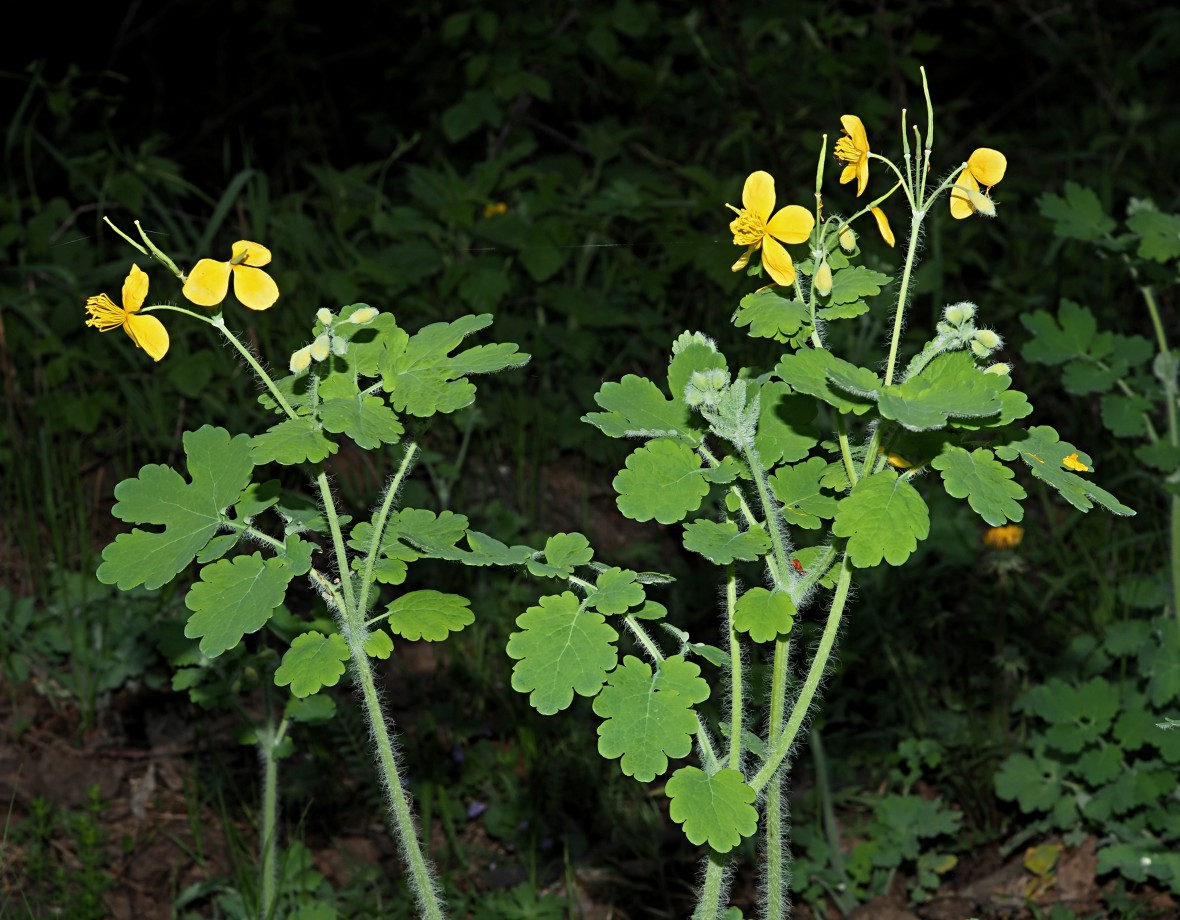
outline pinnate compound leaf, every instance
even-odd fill
[[[594,592],[587,597],[586,605],[606,615],[626,613],[629,608],[643,604],[646,595],[642,585],[636,582],[637,572],[615,568],[609,568],[599,574],[596,583]]]
[[[811,325],[809,306],[802,301],[784,298],[773,290],[765,290],[743,295],[733,322],[739,328],[749,326],[749,335],[753,337],[774,339],[782,343],[788,342],[797,335],[804,325]]]
[[[1026,361],[1054,365],[1085,356],[1091,352],[1097,331],[1097,322],[1092,312],[1087,308],[1067,299],[1062,299],[1057,318],[1044,311],[1036,311],[1021,317],[1022,324],[1035,336],[1023,345],[1021,352]]]
[[[760,527],[742,532],[732,520],[721,523],[701,519],[685,525],[683,541],[685,547],[704,556],[716,565],[727,565],[736,560],[753,561],[766,554],[771,546],[771,540],[765,530]]]
[[[582,696],[592,696],[599,692],[609,671],[617,665],[617,651],[614,644],[619,635],[598,612],[581,612],[577,597],[570,591],[561,594],[542,597],[538,606],[528,608],[515,622],[521,631],[510,635],[506,650],[509,657],[518,660],[513,669],[512,687],[519,692],[530,693],[529,703],[542,714],[552,714],[569,707],[575,691]]]
[[[182,436],[191,483],[186,483],[181,474],[164,465],[145,465],[136,478],[125,480],[115,487],[116,504],[111,512],[123,521],[164,526],[162,533],[137,529],[119,536],[103,550],[103,562],[96,573],[100,581],[126,590],[141,584],[152,590],[164,585],[184,569],[215,535],[224,518],[224,511],[239,500],[250,483],[253,467],[250,455],[251,437],[242,434],[233,438],[223,429],[206,426]]]
[[[346,670],[344,662],[350,657],[345,639],[335,633],[325,636],[315,630],[297,636],[283,656],[282,662],[276,671],[274,679],[277,686],[290,686],[293,696],[303,698],[316,693],[324,687],[335,686]]]
[[[595,426],[610,437],[676,438],[694,445],[700,442],[700,430],[696,428],[682,392],[669,400],[650,379],[626,374],[619,383],[609,382],[604,384],[594,398],[596,403],[606,411],[585,414],[582,420]]]
[[[902,565],[916,549],[918,542],[929,535],[929,510],[920,495],[905,478],[900,479],[893,470],[887,469],[860,479],[849,494],[838,502],[838,510],[832,530],[835,535],[849,538],[848,551],[851,562],[857,568],[876,567],[883,559],[892,566]]]
[[[321,426],[313,418],[299,417],[280,422],[261,434],[252,438],[252,457],[254,463],[260,465],[270,462],[276,462],[286,466],[305,462],[320,462],[336,452],[338,445],[326,436]]]
[[[1119,515],[1134,515],[1135,511],[1120,502],[1109,492],[1063,466],[1064,458],[1074,455],[1087,467],[1093,467],[1091,457],[1067,442],[1059,440],[1057,432],[1050,426],[1035,426],[1007,444],[996,447],[995,452],[1000,458],[1009,461],[1019,458],[1024,460],[1032,474],[1054,488],[1072,505],[1082,511],[1088,511],[1096,503]]]
[[[1116,228],[1115,221],[1106,215],[1096,194],[1090,189],[1073,182],[1066,182],[1064,196],[1047,193],[1038,197],[1038,205],[1042,215],[1054,222],[1054,233],[1060,237],[1095,242],[1102,240]]]
[[[824,520],[834,518],[837,508],[837,499],[822,493],[820,481],[827,471],[828,463],[821,457],[814,457],[803,463],[779,468],[769,479],[771,490],[781,504],[784,517],[788,523],[807,529],[821,529]]]
[[[1023,518],[1023,509],[1019,503],[1027,495],[1022,487],[1014,481],[1014,473],[998,461],[990,450],[979,448],[970,452],[960,447],[948,444],[932,462],[932,466],[940,471],[945,490],[953,497],[967,499],[970,506],[990,526],[997,527],[1009,522],[1020,522]]]
[[[368,395],[345,399],[331,399],[321,404],[318,413],[324,428],[331,433],[343,433],[363,449],[372,450],[384,444],[396,444],[405,430],[395,414],[378,396]]]
[[[627,656],[621,665],[608,676],[606,684],[594,700],[593,711],[606,719],[599,727],[599,754],[608,759],[621,758],[620,767],[624,774],[647,783],[668,769],[668,758],[684,757],[691,751],[692,737],[698,726],[691,700],[674,689],[659,686],[653,676],[650,665],[633,656]]]
[[[616,476],[612,485],[618,493],[617,505],[626,517],[639,521],[655,519],[664,525],[680,521],[689,513],[698,509],[711,487],[702,474],[700,457],[688,446],[676,441],[663,439],[653,441],[633,452],[626,460],[626,468]]]
[[[671,800],[669,813],[672,820],[681,825],[689,841],[697,845],[705,843],[719,853],[726,853],[738,845],[743,838],[752,836],[757,829],[758,815],[752,804],[755,798],[754,790],[746,783],[740,771],[732,769],[725,769],[709,776],[697,767],[687,766],[677,770],[666,784],[665,791]]]
[[[877,379],[872,372],[842,360],[825,350],[803,347],[793,354],[785,355],[775,368],[774,374],[796,390],[822,400],[842,412],[862,415],[874,406],[873,401],[862,396],[853,396],[833,387],[828,376],[834,372],[843,372],[849,379],[858,381],[871,389]]]
[[[528,567],[530,573],[538,577],[549,577],[565,579],[571,576],[575,567],[589,563],[593,557],[593,551],[586,537],[578,532],[555,534],[548,538],[543,552],[544,560],[536,559],[529,560]]]
[[[755,587],[746,591],[737,601],[734,618],[734,629],[739,632],[748,633],[755,642],[770,642],[790,632],[796,612],[796,607],[789,594],[783,591],[773,592],[761,587]]]
[[[390,394],[394,409],[419,417],[427,417],[436,413],[451,413],[474,402],[475,387],[464,375],[491,372],[525,364],[530,356],[518,352],[514,344],[479,346],[454,356],[450,354],[467,336],[488,326],[493,321],[490,314],[464,316],[456,321],[430,324],[408,338],[396,337],[389,341],[379,363],[383,389]]]
[[[770,467],[780,462],[793,462],[803,459],[820,440],[820,431],[811,424],[817,412],[817,406],[815,400],[791,394],[790,387],[780,381],[771,380],[763,384],[760,393],[760,412],[755,445],[763,464]]]
[[[427,589],[409,592],[392,601],[387,607],[389,628],[392,633],[408,640],[443,641],[452,633],[458,632],[475,620],[470,607],[470,602],[466,597]]]
[[[1002,405],[998,397],[1008,378],[980,371],[967,351],[940,354],[918,375],[898,385],[883,388],[878,399],[879,410],[884,417],[897,421],[909,430],[922,431],[943,428],[951,417],[980,418],[1000,413]]]
[[[263,559],[260,553],[223,560],[203,568],[200,580],[191,587],[185,599],[186,606],[193,612],[183,632],[188,639],[200,639],[200,650],[210,659],[237,645],[244,635],[253,633],[265,625],[274,610],[283,602],[287,587],[294,574],[280,558]]]

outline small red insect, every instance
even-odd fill
[[[797,573],[804,574],[804,569],[800,561],[796,559],[791,559],[790,563]]]

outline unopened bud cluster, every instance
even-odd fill
[[[313,361],[318,363],[327,359],[329,355],[343,356],[348,352],[349,340],[333,331],[335,327],[349,324],[358,325],[366,325],[376,317],[379,311],[374,308],[366,306],[353,311],[347,318],[340,319],[331,311],[326,308],[320,308],[316,313],[317,322],[324,328],[316,337],[312,343],[298,350],[292,354],[289,367],[292,373],[298,374],[307,370]]]

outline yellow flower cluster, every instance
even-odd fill
[[[260,267],[268,264],[272,257],[269,250],[257,243],[242,240],[233,244],[230,260],[223,262],[207,259],[200,260],[185,280],[182,292],[192,303],[208,307],[218,306],[227,297],[231,276],[236,298],[251,310],[266,310],[279,298],[278,284]],[[86,307],[89,318],[85,324],[102,332],[123,328],[136,346],[145,350],[154,361],[160,361],[168,351],[170,340],[166,329],[158,319],[140,312],[147,295],[149,285],[148,276],[134,263],[123,285],[121,305],[114,303],[106,293],[87,298]]]

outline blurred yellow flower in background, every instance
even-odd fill
[[[1015,523],[1001,526],[989,528],[983,535],[983,541],[988,547],[998,550],[1008,550],[1017,546],[1023,541],[1024,529]]]

